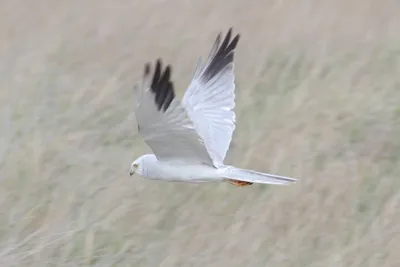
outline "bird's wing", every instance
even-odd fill
[[[234,60],[234,52],[239,40],[239,35],[236,35],[231,41],[232,29],[230,29],[221,44],[221,34],[218,35],[206,63],[202,68],[200,60],[197,66],[194,76],[182,100],[182,105],[187,109],[189,117],[192,119],[199,134],[204,140],[209,153],[215,165],[222,165],[231,141],[233,132],[235,128],[235,114],[233,110],[235,105]]]
[[[135,87],[136,95],[136,102],[135,113],[138,125],[138,130],[141,135],[159,160],[178,160],[213,165],[212,160],[209,155],[202,138],[197,133],[195,128],[186,111],[175,97],[174,87],[170,78],[171,74],[171,67],[168,65],[163,72],[162,67],[161,60],[157,60],[156,67],[152,78],[150,75],[151,70],[150,64],[146,64],[142,85]]]

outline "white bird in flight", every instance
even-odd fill
[[[174,86],[171,80],[171,66],[167,65],[164,70],[160,59],[157,60],[155,70],[152,76],[150,64],[146,64],[143,79],[140,85],[135,86],[136,100],[135,112],[139,133],[154,153],[140,156],[131,164],[130,175],[137,174],[143,178],[166,181],[197,182],[218,182],[225,181],[237,186],[246,186],[255,183],[284,185],[295,182],[297,179],[228,166],[223,164],[235,127],[235,114],[233,110],[235,105],[234,60],[234,54],[240,35],[236,35],[231,41],[232,29],[230,29],[221,43],[221,34],[218,35],[204,67],[199,60],[192,80],[181,102],[175,98]]]

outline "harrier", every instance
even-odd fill
[[[222,41],[220,33],[217,37],[206,62],[203,67],[200,59],[195,70],[192,80],[182,100],[176,99],[173,83],[171,79],[171,65],[164,67],[160,59],[157,60],[153,71],[150,64],[146,64],[142,81],[134,87],[136,104],[135,113],[138,125],[138,132],[155,154],[142,155],[131,164],[130,175],[136,174],[149,179],[167,181],[196,182],[220,182],[225,181],[237,186],[246,186],[255,183],[284,185],[295,182],[297,179],[228,166],[223,164],[235,127],[235,114],[233,110],[235,105],[234,60],[235,49],[239,40],[239,34],[232,38],[232,28],[226,34]]]

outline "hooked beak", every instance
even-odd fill
[[[136,169],[137,171],[137,166],[133,165],[130,170],[130,175],[131,177],[134,173],[135,175]]]

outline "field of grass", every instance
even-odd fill
[[[105,266],[222,267],[290,266],[325,267],[329,266],[400,267],[400,15],[400,1],[391,0],[323,0],[283,1],[276,0],[168,1],[157,0],[23,1],[0,0],[0,266]],[[181,97],[190,80],[198,57],[206,57],[217,33],[232,27],[242,36],[236,53],[237,125],[226,163],[242,167],[299,178],[299,183],[288,187],[256,185],[240,188],[225,184],[188,184],[155,182],[129,176],[130,163],[139,155],[150,150],[137,134],[133,106],[132,86],[141,76],[144,64],[159,57],[172,65],[177,94]]]

